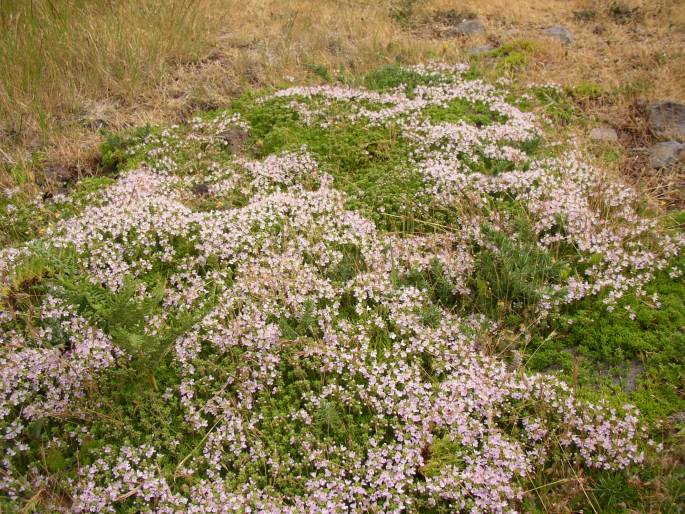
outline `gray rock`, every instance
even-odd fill
[[[566,27],[560,26],[554,26],[546,29],[545,32],[546,34],[556,39],[565,44],[570,44],[575,40],[572,34]]]
[[[495,47],[491,45],[487,44],[483,45],[479,45],[472,47],[468,48],[468,53],[471,55],[479,55],[490,52],[491,51],[495,49]]]
[[[601,377],[609,377],[614,384],[621,387],[626,394],[631,394],[637,389],[640,376],[644,373],[645,369],[644,365],[639,359],[631,359],[624,368],[617,366],[612,366],[606,363],[597,363],[597,371]]]
[[[201,182],[202,183],[197,183],[193,185],[191,189],[193,193],[197,196],[203,197],[208,196],[210,192],[208,184]]]
[[[650,129],[659,137],[681,141],[685,141],[685,105],[669,101],[661,101],[647,105],[646,109],[647,119]]]
[[[480,20],[474,18],[472,19],[465,19],[449,29],[446,34],[450,37],[465,36],[472,36],[485,33],[485,28],[483,24]]]
[[[637,387],[638,377],[644,372],[645,368],[642,362],[636,359],[632,359],[629,364],[627,371],[623,388],[626,393],[631,393],[635,391]]]
[[[245,144],[249,137],[249,133],[240,128],[234,127],[221,132],[218,136],[223,141],[233,154],[241,154]]]
[[[669,421],[673,423],[674,424],[685,424],[685,411],[681,411],[671,415],[668,417]]]
[[[618,140],[618,135],[615,129],[608,127],[598,127],[591,130],[590,134],[590,138],[595,141],[606,142],[614,142]]]
[[[651,166],[656,169],[667,168],[674,165],[685,157],[685,144],[674,141],[664,142],[658,143],[651,147],[649,151],[649,161]]]
[[[35,172],[35,179],[38,185],[52,187],[69,183],[74,181],[79,178],[80,173],[78,168],[74,166],[69,166],[59,163],[51,163],[41,169],[40,169]]]

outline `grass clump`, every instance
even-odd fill
[[[513,313],[520,313],[536,306],[549,291],[549,285],[559,281],[567,268],[560,261],[556,261],[549,252],[541,249],[531,242],[531,232],[518,232],[516,238],[491,228],[486,228],[485,232],[488,244],[479,254],[481,265],[475,278],[475,301],[482,311],[492,317],[505,318]],[[514,323],[523,320],[519,316],[515,316]]]
[[[36,129],[44,137],[53,129],[54,119],[66,111],[80,109],[83,95],[94,100],[101,97],[103,89],[112,97],[130,98],[146,90],[150,83],[158,80],[161,69],[168,69],[170,61],[196,59],[207,51],[209,34],[213,31],[213,20],[207,16],[206,2],[173,0],[161,7],[153,2],[87,2],[77,1],[53,2],[42,0],[28,2],[9,0],[0,4],[0,112],[5,122],[5,128],[19,140]]]
[[[498,59],[498,68],[508,71],[523,67],[528,63],[528,55],[535,52],[536,47],[534,42],[526,40],[517,40],[504,44],[488,53]]]
[[[312,73],[320,78],[326,82],[331,82],[331,77],[330,73],[328,69],[325,65],[317,63],[313,63],[308,65],[308,67]]]

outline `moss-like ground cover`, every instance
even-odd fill
[[[68,195],[28,200],[10,191],[0,201],[3,248],[0,252],[1,352],[2,507],[11,510],[102,512],[234,512],[421,512],[678,511],[683,499],[682,470],[684,307],[682,214],[660,218],[646,210],[643,199],[617,178],[586,163],[583,153],[555,130],[557,117],[567,113],[564,93],[552,87],[521,91],[504,81],[489,85],[467,66],[384,67],[347,84],[248,92],[225,110],[202,113],[182,126],[145,128],[109,137],[101,152],[112,176],[80,181]]]

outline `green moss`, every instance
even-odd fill
[[[433,123],[454,123],[462,121],[479,127],[496,123],[500,123],[506,121],[505,117],[490,110],[484,102],[471,102],[461,98],[452,99],[446,106],[431,106],[423,111]]]
[[[312,63],[307,66],[310,71],[317,76],[326,82],[331,82],[331,77],[330,73],[328,69],[325,65],[317,63]]]
[[[531,349],[529,367],[534,370],[558,370],[565,377],[581,386],[609,389],[611,395],[635,403],[649,420],[661,418],[685,409],[683,370],[685,366],[685,281],[681,278],[673,279],[664,270],[646,288],[647,298],[637,298],[632,292],[623,298],[613,312],[608,312],[600,298],[588,298],[568,308],[558,322],[551,327],[555,335],[551,338],[538,337]],[[657,309],[651,297],[657,293],[661,306]],[[681,257],[673,264],[683,269],[685,260]],[[630,319],[630,311],[634,312],[635,319]]]
[[[398,64],[389,64],[376,69],[367,74],[364,78],[364,84],[368,89],[382,91],[402,87],[410,95],[418,85],[430,85],[440,81],[440,78],[436,75],[427,75],[406,69]]]
[[[253,127],[252,134],[256,156],[261,158],[269,154],[285,151],[297,151],[303,146],[316,157],[323,169],[334,177],[336,188],[347,193],[349,209],[358,209],[373,220],[382,228],[397,225],[388,215],[401,216],[415,211],[417,202],[431,203],[424,191],[423,178],[414,171],[409,154],[411,146],[401,135],[398,127],[391,124],[380,127],[370,127],[362,123],[340,122],[327,128],[306,126],[299,122],[297,115],[281,99],[254,105],[249,98],[235,104],[238,110]]]
[[[146,125],[137,129],[130,134],[121,134],[105,131],[105,140],[101,146],[101,163],[105,170],[113,172],[120,171],[125,167],[129,169],[132,160],[127,151],[135,145],[143,142],[145,138],[154,132],[153,126]]]
[[[534,53],[536,49],[535,43],[525,40],[517,40],[504,44],[488,53],[493,57],[498,58],[497,68],[504,71],[508,71],[523,67],[527,64],[529,55]]]

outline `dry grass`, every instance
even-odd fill
[[[170,63],[197,59],[214,43],[203,35],[213,33],[217,28],[209,16],[202,15],[206,2],[199,0],[173,0],[162,3],[150,1],[125,2],[97,1],[4,0],[0,5],[0,45],[0,67],[2,74],[0,85],[0,111],[5,119],[5,129],[20,137],[33,131],[45,132],[62,124],[71,116],[82,118],[84,123],[97,121],[97,117],[121,102],[131,102],[139,94],[154,85]],[[89,102],[100,102],[93,107]]]
[[[564,85],[597,84],[613,94],[583,107],[599,122],[611,123],[622,132],[622,144],[636,146],[636,135],[644,131],[635,110],[636,102],[660,98],[685,101],[685,8],[681,0],[653,0],[613,2],[598,0],[417,0],[172,0],[160,3],[152,0],[31,0],[0,0],[0,163],[4,162],[6,182],[11,165],[23,164],[23,177],[45,166],[59,166],[81,174],[93,166],[100,127],[117,128],[149,122],[167,121],[187,117],[192,111],[223,105],[246,87],[280,84],[287,77],[311,80],[310,63],[323,64],[335,75],[336,70],[359,73],[385,62],[414,62],[432,58],[451,60],[464,58],[464,48],[488,40],[496,45],[520,39],[536,43],[525,68],[516,76],[532,82],[556,82]],[[478,15],[489,29],[486,37],[469,41],[442,38],[441,26],[460,15]],[[576,42],[569,48],[545,37],[541,30],[553,24],[564,24],[576,35]],[[637,149],[625,161],[634,170],[644,166]]]
[[[489,29],[489,37],[500,43],[513,39],[541,41],[542,59],[534,68],[536,80],[557,82],[570,85],[580,82],[600,83],[610,89],[634,90],[647,97],[668,97],[683,100],[685,79],[685,4],[680,0],[655,0],[614,2],[605,0],[476,0],[459,2],[460,10],[478,14]],[[576,37],[571,49],[543,37],[542,29],[559,24],[567,26]],[[435,0],[418,4],[416,18],[426,20],[437,13],[448,12],[456,3],[448,0]]]
[[[198,59],[214,45],[211,36],[219,27],[213,18],[204,14],[207,3],[201,0],[171,0],[167,2],[142,1],[80,0],[0,0],[0,146],[5,148],[2,155],[8,160],[27,158],[35,151],[47,150],[50,159],[73,159],[79,153],[59,147],[59,140],[66,139],[82,140],[111,120],[124,121],[118,115],[121,108],[134,105],[140,95],[149,94],[174,64]]]

